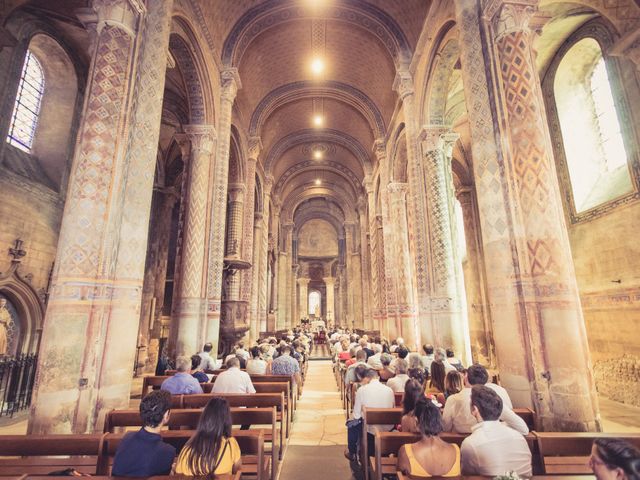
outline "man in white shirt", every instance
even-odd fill
[[[390,388],[395,392],[404,392],[406,382],[409,380],[409,376],[407,375],[408,365],[405,359],[397,359],[395,369],[396,375],[388,380],[387,381],[386,385]]]
[[[443,420],[444,430],[459,433],[470,433],[473,426],[477,424],[477,420],[471,413],[471,387],[476,385],[485,386],[498,394],[502,401],[503,407],[499,419],[503,421],[510,427],[521,434],[526,435],[529,431],[527,426],[523,419],[513,412],[512,407],[512,403],[505,389],[492,383],[487,383],[488,379],[488,372],[482,365],[474,364],[468,368],[465,378],[465,388],[460,392],[449,397],[446,402],[443,414]]]
[[[213,347],[211,343],[206,343],[203,347],[203,351],[198,354],[201,358],[200,368],[206,372],[208,370],[216,370],[216,358],[211,357],[210,353]]]
[[[532,477],[531,453],[527,443],[523,436],[499,420],[503,407],[503,402],[499,395],[489,387],[476,385],[471,390],[471,413],[476,419],[478,423],[472,427],[472,433],[463,442],[461,446],[461,463],[462,475],[478,475],[494,477],[513,471],[521,477]]]
[[[363,386],[358,389],[356,393],[352,415],[354,420],[362,419],[363,414],[363,407],[372,408],[393,408],[395,405],[394,393],[390,388],[380,382],[378,372],[368,367],[361,382]],[[348,428],[348,449],[344,452],[347,459],[355,461],[357,457],[357,446],[362,437],[362,422],[359,425]],[[373,426],[368,426],[368,447],[370,452],[375,451],[374,442],[374,436],[376,431],[390,431],[395,425],[377,425]]]
[[[212,393],[249,393],[251,394],[256,392],[248,373],[240,370],[240,363],[238,357],[231,357],[226,363],[227,370],[219,374],[216,379],[213,386]]]

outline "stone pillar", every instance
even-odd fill
[[[335,284],[335,277],[324,277],[323,279],[325,283],[326,289],[326,318],[325,320],[327,323],[335,321],[335,298],[334,294]],[[341,320],[344,321],[344,319]]]
[[[254,215],[253,234],[252,271],[252,279],[250,305],[250,316],[249,320],[250,330],[250,336],[249,340],[253,341],[258,339],[260,330],[259,302],[261,286],[260,281],[262,274],[262,270],[266,265],[263,260],[262,253],[262,246],[264,233],[263,222],[263,214],[255,211]],[[266,281],[264,287],[266,288]]]
[[[464,89],[471,94],[467,100],[474,172],[487,280],[487,290],[495,336],[497,360],[502,384],[507,388],[515,406],[535,407],[539,421],[538,430],[585,430],[598,428],[599,420],[584,324],[581,313],[549,143],[537,76],[531,54],[529,34],[523,24],[512,20],[525,17],[526,5],[503,7],[505,2],[494,2],[489,6],[498,8],[499,12],[487,13],[487,18],[499,20],[494,26],[486,26],[479,16],[476,2],[455,0],[456,18],[461,34],[460,49]],[[499,62],[492,68],[484,68],[494,62],[494,47],[499,51]],[[504,126],[505,130],[497,134],[493,125]],[[493,101],[504,102],[496,107]],[[492,96],[497,87],[499,95]]]
[[[270,308],[272,277],[269,267],[269,229],[270,207],[271,190],[273,183],[273,178],[268,176],[265,180],[263,187],[264,194],[263,199],[263,235],[259,247],[261,251],[260,256],[261,261],[258,285],[259,292],[258,297],[258,316],[260,320],[260,326],[259,331],[267,331],[267,318]]]
[[[290,307],[290,289],[291,261],[290,257],[291,243],[291,234],[294,223],[285,223],[281,225],[281,231],[280,248],[278,262],[278,316],[277,329],[282,329],[287,328],[288,322],[288,318]]]
[[[97,35],[88,76],[86,94],[59,239],[51,292],[40,348],[40,355],[28,429],[30,434],[82,433],[100,430],[107,410],[128,406],[139,319],[150,207],[161,114],[161,100],[164,84],[172,2],[148,2],[146,11],[127,1],[93,2],[98,14]],[[143,20],[146,24],[141,37],[137,33]]]
[[[359,221],[360,243],[360,256],[361,266],[360,287],[362,295],[362,304],[363,326],[365,330],[373,330],[372,313],[372,305],[370,287],[372,280],[370,266],[370,256],[368,231],[369,225],[367,215],[367,202],[365,196],[360,196],[358,200],[357,209]]]
[[[419,338],[415,300],[412,282],[413,275],[412,262],[409,246],[409,238],[407,206],[406,198],[409,187],[406,183],[389,183],[387,187],[389,210],[390,229],[393,233],[393,242],[391,249],[395,254],[386,260],[393,262],[390,269],[394,274],[394,279],[396,304],[394,305],[396,325],[399,335],[404,338],[406,344],[414,351],[418,348]]]
[[[289,307],[291,312],[289,317],[287,327],[291,328],[297,325],[299,320],[298,315],[297,279],[298,272],[299,268],[299,264],[292,264],[291,271],[291,275],[290,280],[288,284],[289,290]],[[291,252],[289,256],[293,257],[293,252]]]
[[[242,255],[244,259],[252,263],[251,268],[241,272],[241,299],[250,303],[249,304],[247,323],[251,326],[249,334],[254,330],[253,324],[257,319],[257,293],[254,297],[253,290],[254,277],[257,278],[259,256],[255,255],[260,251],[258,240],[255,237],[256,233],[255,229],[256,221],[254,214],[255,204],[256,176],[256,166],[262,145],[259,137],[251,137],[249,140],[249,147],[245,178],[246,188],[246,198],[244,212],[244,224],[243,231],[247,233],[242,238]]]
[[[238,90],[242,86],[236,68],[225,68],[221,74],[221,91],[218,122],[218,139],[214,169],[210,211],[208,255],[206,290],[206,325],[200,343],[209,342],[213,343],[213,352],[217,352],[219,339],[222,287],[222,274],[224,262],[224,242],[225,234],[228,176],[232,109]]]
[[[229,200],[228,207],[228,211],[227,232],[225,257],[234,258],[241,258],[243,237],[243,210],[245,203],[244,199],[245,195],[245,186],[242,184],[230,184],[228,188],[228,196]],[[234,275],[229,275],[226,288],[226,300],[231,300],[235,301],[240,300],[241,274],[237,270]]]
[[[359,247],[359,237],[356,222],[344,222],[345,235],[347,276],[345,288],[348,299],[348,313],[354,324],[358,328],[364,328],[363,319],[363,298],[361,272],[361,261]]]
[[[299,317],[308,317],[308,287],[310,280],[309,278],[299,278],[297,279],[299,290]]]
[[[460,290],[461,271],[457,265],[461,262],[456,256],[456,242],[454,238],[454,231],[453,191],[451,179],[451,145],[459,137],[447,128],[440,126],[423,127],[420,137],[424,160],[424,170],[428,207],[429,232],[431,248],[430,260],[432,281],[431,292],[431,308],[435,329],[434,343],[442,347],[452,347],[457,355],[461,355],[464,361],[468,361],[468,328],[462,314],[462,296]]]
[[[140,350],[138,357],[138,363],[143,372],[150,372],[154,369],[157,358],[157,341],[155,349],[151,349],[151,332],[154,324],[158,319],[164,303],[164,291],[166,280],[170,237],[173,212],[178,197],[174,188],[156,189],[152,209],[152,216],[148,249],[146,257],[138,338]]]
[[[181,147],[183,158],[189,158],[189,182],[185,215],[185,227],[182,248],[182,263],[180,291],[178,305],[176,355],[191,355],[199,350],[201,342],[199,335],[200,327],[204,317],[204,306],[206,251],[206,215],[211,161],[215,148],[215,134],[212,126],[202,125],[189,125],[184,127],[185,134],[177,135],[176,139]]]
[[[464,231],[466,242],[466,260],[464,280],[468,306],[467,311],[470,334],[470,343],[473,361],[484,365],[492,369],[496,367],[493,340],[493,329],[489,318],[484,287],[484,268],[478,234],[476,208],[472,187],[464,187],[456,190],[456,196],[461,206],[464,223]]]

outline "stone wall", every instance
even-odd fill
[[[640,206],[637,202],[616,209],[591,221],[575,224],[568,227],[572,249],[596,380],[599,393],[611,399],[640,406],[640,297],[640,243],[636,234],[640,229]]]
[[[46,288],[50,271],[55,258],[57,242],[64,205],[58,194],[47,187],[12,172],[3,166],[0,175],[0,250],[0,271],[7,271],[11,261],[7,251],[14,243],[17,238],[23,239],[24,243],[23,248],[28,253],[22,260],[21,270],[22,275],[33,274],[32,285],[38,291]]]

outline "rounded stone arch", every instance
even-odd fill
[[[0,294],[6,298],[14,307],[20,322],[20,332],[15,351],[18,353],[37,353],[39,346],[40,337],[43,326],[45,307],[44,303],[38,292],[32,286],[27,277],[23,277],[18,271],[19,263],[14,263],[6,274],[0,274]]]
[[[454,72],[454,68],[460,57],[459,47],[457,38],[452,38],[447,36],[443,41],[435,56],[434,61],[433,69],[426,85],[425,105],[423,115],[429,125],[441,125],[445,124],[446,109],[449,93],[451,78]]]
[[[252,114],[249,130],[249,135],[259,135],[264,123],[275,111],[288,103],[305,98],[326,97],[349,105],[361,114],[370,126],[375,138],[383,138],[386,132],[384,119],[376,104],[364,93],[352,86],[341,82],[328,80],[321,85],[311,81],[299,81],[280,86],[271,92],[262,99]]]
[[[323,187],[312,187],[301,185],[287,196],[283,201],[283,206],[281,216],[281,221],[288,222],[293,222],[294,214],[298,207],[304,202],[316,198],[321,198],[328,199],[334,204],[339,206],[344,216],[344,221],[348,221],[355,222],[357,218],[356,211],[356,201],[348,196],[347,193],[338,189],[330,189]]]
[[[405,124],[401,123],[394,133],[391,152],[388,167],[389,169],[388,178],[390,182],[408,183],[408,158],[406,138]]]
[[[314,12],[306,8],[301,8],[298,2],[293,0],[267,0],[249,9],[234,25],[224,42],[222,53],[222,65],[233,67],[239,67],[244,53],[255,38],[267,30],[288,22],[313,18]],[[411,47],[403,31],[393,18],[381,9],[363,0],[346,0],[332,5],[331,20],[346,22],[367,31],[382,43],[393,61],[397,65],[410,58]]]
[[[335,143],[349,150],[359,161],[366,175],[370,172],[371,168],[370,159],[366,150],[358,140],[342,132],[331,129],[303,129],[288,135],[282,138],[270,149],[265,158],[264,165],[265,173],[268,175],[272,174],[273,166],[278,159],[289,149],[301,144],[313,142],[324,142]]]
[[[627,3],[626,8],[617,2],[610,3],[599,0],[542,0],[537,9],[542,10],[554,4],[562,4],[568,7],[572,5],[579,7],[588,8],[599,15],[616,30],[616,35],[623,35],[630,30],[638,27],[638,18],[640,18],[640,3],[636,0],[633,2],[630,0],[621,3]]]
[[[181,15],[172,16],[173,27],[169,42],[169,50],[175,60],[177,67],[181,72],[185,85],[187,94],[189,117],[189,124],[215,125],[215,105],[213,93],[209,87],[212,83],[209,78],[208,69],[200,44],[188,19]]]
[[[289,182],[293,181],[298,176],[313,171],[322,171],[330,172],[343,178],[346,182],[353,190],[354,196],[361,192],[361,183],[356,175],[348,168],[339,162],[331,161],[317,161],[307,160],[296,164],[287,169],[280,177],[278,181],[274,186],[274,194],[280,195]]]

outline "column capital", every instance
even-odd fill
[[[494,38],[497,41],[508,34],[520,31],[528,31],[531,18],[536,11],[539,0],[489,0],[485,5],[482,12],[484,19],[491,24],[493,32]]]
[[[616,41],[609,50],[609,55],[619,57],[626,57],[635,63],[637,70],[640,70],[640,29],[633,29]]]
[[[401,100],[414,93],[414,88],[412,75],[406,67],[401,67],[397,69],[392,88],[397,92]]]
[[[248,140],[248,152],[250,160],[257,161],[261,151],[262,151],[263,147],[260,136],[251,136]]]
[[[368,195],[373,194],[374,189],[373,186],[373,177],[370,175],[365,175],[364,180],[363,178],[362,184],[367,194]]]
[[[263,190],[266,195],[271,195],[271,193],[275,180],[272,174],[267,174],[265,177],[263,186]]]
[[[254,212],[254,221],[256,222],[260,222],[263,220],[264,216],[265,215],[261,212]]]
[[[366,213],[366,209],[368,204],[366,196],[362,194],[359,194],[357,198],[356,207],[356,211],[361,214]]]
[[[374,153],[376,158],[379,163],[383,161],[386,157],[386,142],[383,138],[379,138],[374,141],[373,147]]]
[[[331,286],[335,284],[336,280],[336,278],[334,277],[323,277],[323,280],[327,286]]]
[[[238,90],[242,88],[242,86],[237,68],[233,67],[227,67],[222,70],[220,74],[222,91],[221,94],[222,99],[232,102],[235,100]]]
[[[406,194],[410,186],[406,183],[400,182],[390,182],[386,187],[388,192],[392,194]]]
[[[97,14],[97,22],[96,27],[98,34],[105,26],[112,25],[120,27],[133,37],[135,37],[138,27],[138,18],[146,12],[146,8],[141,0],[94,0],[93,7]]]
[[[282,224],[282,228],[285,233],[288,233],[292,231],[294,227],[295,224],[292,222],[283,222]]]
[[[297,283],[301,285],[302,286],[308,286],[309,282],[310,284],[310,279],[305,277],[299,277],[301,278],[297,278]]]
[[[436,150],[442,148],[442,136],[451,132],[451,128],[449,126],[441,125],[423,125],[418,136],[418,141],[422,144],[424,151]]]
[[[243,202],[244,198],[244,195],[246,191],[246,186],[241,183],[232,183],[228,185],[228,195],[231,202]]]
[[[180,149],[184,161],[191,153],[200,152],[209,155],[213,153],[216,136],[214,127],[210,125],[187,125],[183,127],[184,133],[178,133],[173,136]]]

